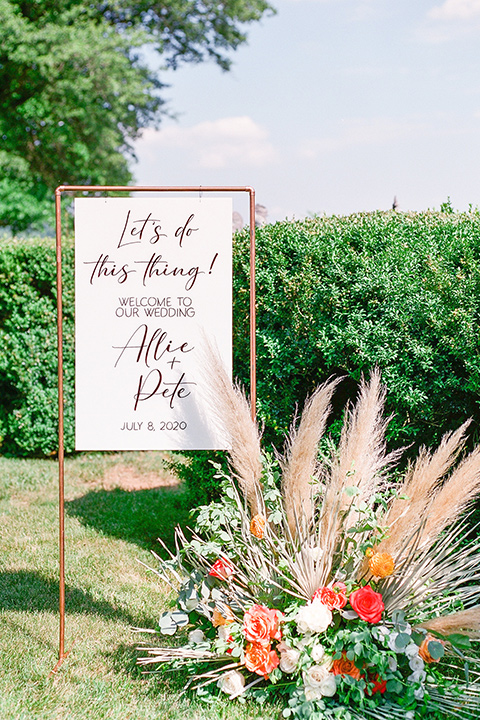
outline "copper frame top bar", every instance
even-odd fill
[[[255,279],[255,190],[248,186],[117,186],[77,185],[59,185],[55,191],[56,221],[56,266],[57,312],[58,370],[58,407],[59,427],[58,431],[59,443],[58,455],[59,467],[59,611],[60,617],[59,640],[59,655],[57,664],[51,673],[56,672],[66,657],[65,648],[65,535],[64,512],[64,411],[63,370],[63,303],[62,262],[61,197],[64,192],[189,192],[195,193],[212,192],[232,193],[243,192],[249,193],[250,269],[250,396],[252,420],[256,419],[256,302]]]

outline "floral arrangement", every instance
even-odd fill
[[[196,527],[188,539],[180,528],[176,534],[176,553],[159,560],[158,574],[178,591],[176,609],[162,614],[156,634],[173,636],[178,630],[185,642],[179,647],[143,646],[142,665],[168,662],[191,670],[189,685],[202,694],[282,700],[282,716],[307,720],[385,718],[472,718],[480,715],[480,692],[475,644],[480,632],[480,544],[464,516],[480,489],[480,448],[459,460],[468,423],[445,436],[436,451],[424,449],[401,477],[394,469],[401,452],[387,453],[384,440],[387,423],[382,414],[385,394],[378,372],[361,385],[356,406],[346,408],[344,425],[338,448],[323,438],[336,379],[323,384],[307,401],[298,426],[292,426],[284,455],[275,457],[261,450],[259,434],[244,395],[231,385],[213,357],[217,378],[216,407],[231,436],[231,476],[222,476],[222,499],[198,510]]]

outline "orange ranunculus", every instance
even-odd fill
[[[395,569],[395,563],[391,555],[387,553],[374,553],[369,559],[368,565],[370,570],[375,577],[384,578],[392,575]]]
[[[360,669],[356,667],[353,661],[347,659],[346,654],[342,652],[342,658],[340,659],[334,660],[330,672],[336,675],[348,675],[352,677],[356,680],[360,680],[361,674]]]
[[[446,644],[442,641],[429,634],[425,638],[419,648],[418,655],[427,663],[432,663],[439,662],[440,658],[436,659],[431,656],[428,647],[429,643],[433,641],[438,642],[443,645]]]
[[[208,574],[222,580],[227,580],[235,572],[233,564],[226,558],[222,557],[215,561],[210,570]]]
[[[261,605],[255,604],[245,613],[244,618],[243,630],[247,640],[254,643],[261,643],[269,646],[272,639],[281,640],[281,635],[280,624],[283,620],[284,616],[282,612]]]
[[[265,523],[265,519],[262,515],[258,514],[252,518],[250,525],[250,531],[253,536],[259,539],[262,539],[264,535]]]
[[[338,610],[342,609],[347,604],[346,585],[342,582],[339,581],[334,583],[332,587],[324,587],[317,589],[312,597],[312,601],[316,599],[320,599],[321,603],[327,606],[331,610],[337,609]]]
[[[349,599],[351,606],[361,619],[371,623],[378,623],[381,619],[382,613],[384,609],[384,605],[382,595],[376,592],[368,585],[362,587],[350,594]]]
[[[247,644],[245,652],[245,665],[250,671],[263,676],[267,679],[269,674],[279,665],[280,660],[276,652],[270,649],[270,645],[266,646],[260,643],[255,642]]]
[[[229,606],[227,605],[222,606],[223,614],[216,608],[214,609],[212,619],[212,623],[214,627],[224,626],[230,624],[234,621],[234,616]]]

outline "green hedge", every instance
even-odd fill
[[[54,240],[49,239],[1,239],[0,244],[0,452],[17,456],[54,454],[58,448],[57,429],[58,422],[56,308],[56,266]],[[64,296],[65,310],[64,330],[65,336],[65,440],[67,450],[74,450],[73,403],[74,382],[73,335],[73,246],[65,247],[65,292]]]
[[[469,415],[479,420],[480,361],[480,213],[377,213],[330,217],[268,226],[257,232],[258,395],[260,416],[265,423],[267,439],[276,441],[288,425],[295,403],[302,403],[305,395],[332,373],[347,377],[336,396],[339,408],[354,394],[359,376],[378,364],[388,390],[387,411],[394,413],[388,437],[397,444],[413,442],[435,443],[444,431],[460,424]],[[248,270],[245,261],[247,238],[243,235],[236,249],[237,280],[235,355],[243,381],[247,376],[246,296],[244,290]]]
[[[340,422],[340,410],[347,398],[354,396],[360,374],[379,364],[388,390],[387,412],[395,413],[388,436],[393,445],[436,443],[443,432],[457,426],[467,417],[474,417],[474,435],[479,421],[480,357],[479,353],[480,273],[480,213],[428,213],[413,214],[390,212],[352,215],[348,217],[319,217],[303,221],[277,223],[257,230],[257,387],[259,416],[265,427],[264,440],[278,444],[292,417],[296,404],[301,405],[307,393],[333,373],[346,376],[336,396],[333,433]],[[52,241],[1,241],[0,247],[0,432],[3,438],[2,452],[20,454],[48,454],[56,450],[56,399],[55,276],[54,251]],[[234,246],[234,367],[241,381],[248,385],[248,231],[236,236]],[[72,248],[65,249],[66,364],[66,449],[73,449],[73,291]],[[207,479],[203,454],[197,456],[191,468],[185,471],[192,487],[199,488]]]

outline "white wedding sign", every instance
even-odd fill
[[[208,404],[204,399],[208,373],[202,361],[202,347],[206,338],[216,347],[227,370],[231,375],[232,337],[232,202],[230,198],[157,197],[158,198],[76,198],[75,203],[76,414],[76,450],[225,449],[229,444],[210,416]]]

